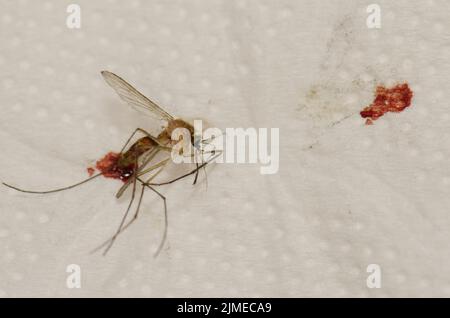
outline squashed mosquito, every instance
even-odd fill
[[[105,81],[114,89],[121,99],[133,107],[144,110],[157,119],[165,121],[166,125],[156,138],[142,128],[137,128],[131,135],[119,153],[109,153],[103,159],[98,161],[96,167],[100,172],[81,182],[67,187],[46,191],[29,191],[4,183],[5,186],[24,193],[41,194],[46,194],[58,192],[74,188],[92,180],[102,175],[109,178],[121,179],[124,183],[115,196],[119,199],[131,185],[132,189],[131,198],[126,211],[114,235],[98,247],[94,251],[104,248],[103,255],[107,253],[114,243],[119,234],[125,230],[138,218],[145,189],[149,189],[163,200],[164,208],[164,229],[161,241],[154,255],[158,256],[164,246],[167,237],[168,221],[166,198],[154,187],[170,184],[187,177],[195,174],[193,185],[196,184],[200,170],[219,156],[219,151],[214,150],[207,152],[201,150],[201,162],[196,161],[196,168],[185,174],[165,182],[154,182],[155,177],[169,164],[170,156],[155,163],[152,163],[158,153],[170,153],[179,140],[172,140],[172,132],[178,128],[184,128],[190,132],[191,142],[196,150],[202,149],[199,144],[207,144],[212,140],[202,140],[198,143],[194,135],[194,129],[191,124],[181,119],[174,118],[155,103],[146,97],[119,76],[108,71],[102,71],[101,73]],[[131,219],[126,222],[136,197],[138,184],[141,185],[136,209]],[[133,137],[138,133],[144,135],[132,144]],[[210,156],[204,161],[203,156],[206,152]],[[94,169],[90,169],[91,174]]]

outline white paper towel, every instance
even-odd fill
[[[116,200],[114,195],[121,183],[102,178],[70,191],[44,196],[33,196],[0,188],[0,296],[152,296],[247,296],[256,297],[343,296],[347,297],[450,296],[448,191],[450,186],[449,151],[449,43],[448,1],[377,1],[381,8],[382,28],[369,30],[366,25],[368,1],[153,1],[75,1],[81,8],[81,29],[66,28],[67,2],[22,0],[17,2],[1,1],[0,26],[1,111],[0,132],[0,180],[27,188],[44,190],[71,184],[86,177],[86,167],[111,150],[118,151],[135,127],[155,129],[152,121],[124,105],[103,81],[99,72],[105,69],[118,73],[175,116],[205,119],[215,127],[280,127],[280,173],[263,177],[257,165],[216,165],[209,170],[207,191],[204,180],[193,188],[189,179],[162,189],[168,200],[170,222],[167,247],[156,260],[152,258],[163,229],[162,201],[148,192],[139,221],[122,235],[106,257],[88,253],[116,230],[127,204],[127,198]],[[372,102],[376,84],[389,85],[407,80],[415,93],[412,106],[400,114],[388,114],[368,127],[357,113]],[[66,282],[69,264],[80,265],[82,288],[68,289]],[[377,264],[381,270],[381,288],[367,288],[368,265]],[[333,126],[333,122],[348,116],[346,120]]]

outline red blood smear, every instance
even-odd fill
[[[95,174],[95,169],[91,167],[89,167],[88,166],[87,171],[89,175],[89,176],[93,176],[94,172]]]
[[[365,123],[369,125],[373,123],[372,121],[376,120],[388,112],[400,112],[411,105],[413,94],[407,83],[403,83],[389,89],[382,86],[377,87],[376,91],[376,95],[375,99],[371,105],[363,109],[359,114],[364,118],[369,118]]]
[[[108,178],[119,179],[125,182],[133,175],[134,171],[134,165],[130,165],[125,167],[119,166],[119,159],[121,158],[121,154],[112,152],[109,152],[105,157],[100,160],[96,162],[96,168],[102,173],[104,177]]]

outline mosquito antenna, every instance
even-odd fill
[[[47,191],[31,191],[22,189],[8,184],[3,182],[1,183],[5,186],[20,192],[34,194],[47,194],[59,192],[71,189],[81,185],[90,181],[102,175],[102,172],[91,177],[73,185],[65,187]]]

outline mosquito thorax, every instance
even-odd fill
[[[185,128],[189,130],[192,136],[194,133],[194,128],[192,125],[181,119],[175,119],[171,121],[169,121],[167,126],[166,129],[169,135],[171,135],[173,131],[177,128]]]
[[[165,141],[169,142],[173,141],[171,139],[172,134],[175,129],[180,128],[188,129],[191,135],[192,142],[194,139],[194,128],[192,125],[185,121],[181,119],[175,119],[168,122],[166,128],[162,131],[158,137],[159,141],[164,143]]]

